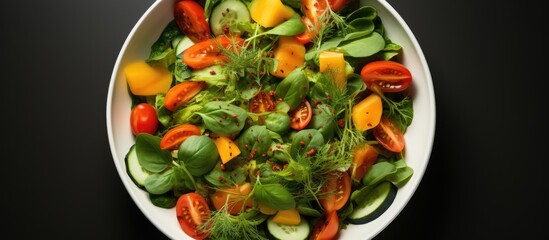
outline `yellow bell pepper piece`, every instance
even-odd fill
[[[135,61],[125,66],[124,71],[125,76],[131,92],[136,95],[143,96],[149,96],[167,92],[170,88],[172,81],[172,74],[166,69],[160,66],[154,67],[150,65],[144,61]]]
[[[353,106],[351,114],[351,118],[356,128],[361,131],[365,131],[369,129],[373,128],[379,124],[382,114],[383,109],[382,106],[382,100],[380,96],[375,93],[371,93],[370,95],[365,98],[357,104]]]
[[[228,137],[224,136],[217,137],[219,138],[214,139],[214,143],[215,143],[217,148],[223,164],[227,163],[228,162],[232,159],[240,154],[241,152],[236,144]]]
[[[346,73],[345,69],[346,65],[343,53],[337,52],[328,51],[324,51],[319,54],[319,64],[320,72],[325,73],[330,75],[335,82],[336,86],[341,89],[344,89],[346,85]]]
[[[290,36],[282,36],[278,41],[277,46],[273,52],[273,57],[277,60],[277,64],[276,69],[270,72],[274,76],[281,78],[285,78],[289,73],[298,68],[304,65],[305,57],[305,46],[297,41],[294,37]]]
[[[291,8],[286,6],[279,0],[253,0],[250,5],[251,18],[260,25],[264,27],[273,27],[291,18],[295,13]]]
[[[286,225],[299,225],[301,221],[300,215],[297,209],[293,208],[294,209],[285,210],[281,210],[276,213],[272,218],[272,221],[279,224]]]

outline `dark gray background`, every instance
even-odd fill
[[[542,8],[527,1],[508,3],[492,0],[479,1],[475,0],[448,1],[434,0],[388,0],[411,28],[424,51],[434,81],[437,109],[437,130],[431,159],[423,180],[406,208],[376,239],[444,239],[499,238],[540,239],[549,236],[546,230],[547,202],[547,121],[543,116],[547,115],[547,60],[546,18]],[[21,239],[49,238],[60,239],[166,239],[138,209],[126,191],[116,171],[109,148],[106,127],[106,98],[112,70],[123,43],[136,22],[154,1],[150,0],[32,1],[10,1],[2,4],[0,46],[3,132],[1,177],[2,225],[0,235]]]

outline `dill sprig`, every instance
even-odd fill
[[[345,20],[345,17],[338,14],[331,9],[330,5],[327,0],[326,0],[326,8],[318,18],[318,22],[312,24],[318,24],[318,26],[313,26],[313,29],[318,29],[318,31],[315,35],[312,40],[314,46],[318,51],[324,40],[334,36],[337,32],[341,32],[343,36],[347,34],[347,29],[346,31],[348,25]]]
[[[224,55],[229,59],[224,65],[224,70],[226,74],[228,74],[234,78],[248,78],[253,79],[256,83],[260,83],[260,81],[264,76],[268,74],[272,66],[274,59],[269,57],[267,53],[271,51],[274,45],[269,45],[262,47],[254,44],[250,44],[250,42],[246,42],[243,46],[240,47],[238,51],[223,50]]]
[[[256,222],[250,221],[247,219],[246,214],[231,215],[227,210],[227,203],[223,208],[213,211],[211,216],[204,224],[199,227],[200,231],[209,233],[209,239],[220,239],[225,240],[232,239],[255,240],[268,240],[259,230]]]

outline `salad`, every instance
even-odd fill
[[[178,221],[182,231],[194,239],[335,239],[348,224],[365,224],[377,218],[389,208],[398,191],[413,176],[413,169],[406,165],[404,135],[413,118],[413,102],[408,90],[412,83],[412,74],[399,60],[402,48],[386,36],[382,20],[374,7],[351,0],[184,0],[173,3],[173,21],[161,27],[162,32],[151,46],[149,57],[124,65],[124,73],[132,103],[129,122],[135,139],[125,158],[126,170],[133,183],[147,193],[152,204],[160,208],[174,209],[174,221]]]

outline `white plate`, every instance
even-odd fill
[[[435,128],[435,100],[432,80],[427,63],[419,44],[412,32],[400,15],[386,2],[382,0],[366,0],[361,2],[376,8],[382,20],[389,38],[403,47],[402,63],[409,68],[413,76],[412,95],[414,107],[414,120],[404,136],[407,144],[406,157],[407,164],[414,170],[414,174],[407,184],[400,189],[393,203],[385,213],[375,220],[367,224],[361,225],[350,225],[340,234],[340,239],[371,239],[384,229],[401,211],[406,205],[418,187],[428,164],[433,144]],[[150,47],[156,40],[166,24],[173,19],[173,5],[175,0],[158,0],[150,7],[139,20],[129,34],[120,52],[114,67],[110,82],[106,109],[108,137],[115,166],[126,189],[138,207],[149,220],[163,233],[171,239],[192,239],[182,232],[176,218],[174,209],[165,209],[154,206],[149,199],[147,193],[135,186],[126,173],[124,158],[130,147],[135,141],[130,129],[129,120],[131,101],[122,69],[128,63],[135,60],[142,60],[147,58],[150,51]]]

